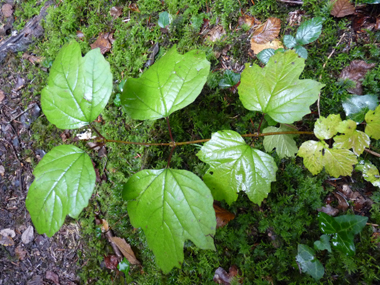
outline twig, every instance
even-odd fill
[[[37,104],[35,103],[34,103],[31,105],[24,111],[12,118],[10,121],[6,122],[6,124],[9,124],[10,123],[22,115],[28,111]]]
[[[111,245],[117,257],[121,260],[123,259],[123,256],[121,252],[114,242],[112,241],[112,237],[114,237],[114,236],[111,230],[110,230],[106,232],[106,235],[107,239]]]
[[[13,144],[2,138],[0,138],[0,140],[5,142],[9,144],[11,147],[13,151],[15,157],[17,161],[21,164],[21,163],[17,155],[17,153],[15,149],[14,148]]]
[[[369,149],[365,148],[364,150],[369,153],[375,156],[380,157],[380,154]]]
[[[171,167],[170,166],[170,163],[174,150],[176,147],[176,145],[174,145],[171,150],[168,160],[167,164],[167,168]]]
[[[366,223],[366,225],[375,226],[373,227],[378,227],[379,225],[378,224]]]
[[[303,5],[303,1],[297,1],[283,0],[277,0],[280,2],[294,4]]]

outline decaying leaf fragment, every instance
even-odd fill
[[[331,3],[333,3],[333,8],[330,14],[338,18],[347,16],[355,13],[355,9],[354,5],[349,1],[351,0],[331,0]]]
[[[275,39],[272,41],[268,42],[264,44],[259,44],[255,42],[251,39],[251,48],[254,52],[256,54],[260,53],[262,50],[267,49],[273,49],[275,50],[280,48],[284,48],[284,47],[281,41],[277,39]]]
[[[349,66],[344,68],[341,73],[339,77],[341,79],[349,79],[355,82],[356,83],[356,87],[354,88],[348,89],[349,92],[354,94],[361,95],[363,94],[362,84],[361,80],[365,77],[366,73],[376,65],[377,64],[373,63],[369,64],[362,60],[355,60],[351,62]]]
[[[222,36],[226,34],[225,30],[224,29],[221,25],[216,25],[208,32],[207,37],[210,41],[214,42],[221,39]]]
[[[235,215],[234,214],[219,206],[214,202],[213,206],[215,211],[216,218],[217,224],[217,228],[223,227],[223,226],[227,225],[229,221],[233,220],[235,217]]]
[[[281,26],[281,22],[279,18],[270,17],[272,18],[268,18],[266,22],[254,32],[252,37],[251,42],[255,42],[257,44],[264,44],[275,39],[279,34]]]
[[[250,27],[254,27],[252,26],[260,24],[260,20],[259,22],[255,17],[245,14],[240,17],[239,16],[238,22],[239,26],[243,26],[245,24],[249,26]]]
[[[135,255],[129,244],[124,239],[117,237],[110,237],[111,241],[116,244],[116,245],[120,250],[125,257],[127,258],[131,265],[132,264],[136,264],[134,265],[140,264],[140,263],[135,256]]]
[[[123,12],[123,8],[121,7],[112,7],[110,10],[110,15],[116,19],[117,18],[121,16]]]
[[[236,265],[234,265],[229,268],[229,273],[228,273],[221,267],[217,268],[214,275],[213,280],[214,282],[218,284],[229,285],[236,279],[235,276],[238,275],[238,269]]]
[[[91,49],[100,48],[101,54],[105,54],[107,52],[111,50],[112,46],[109,40],[110,33],[100,33],[98,39],[92,44],[91,45]]]

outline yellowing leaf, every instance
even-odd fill
[[[370,139],[368,135],[363,132],[356,130],[356,123],[352,120],[345,120],[338,125],[337,130],[341,133],[345,133],[345,135],[335,136],[334,139],[335,143],[334,144],[334,148],[341,148],[348,149],[352,148],[355,154],[359,155],[363,153],[364,149],[370,145]]]
[[[325,152],[323,156],[323,163],[327,172],[332,176],[336,178],[340,176],[347,176],[351,175],[353,169],[353,165],[358,163],[356,155],[350,151],[346,149],[325,148]]]
[[[275,50],[284,47],[281,41],[277,39],[272,40],[274,41],[270,41],[264,44],[259,44],[251,40],[251,48],[254,52],[256,54],[260,53],[262,50],[267,49],[273,49]]]
[[[337,129],[336,129],[338,125],[341,121],[340,115],[336,115],[332,114],[333,115],[330,115],[326,118],[322,116],[316,121],[314,128],[314,132],[317,138],[321,140],[329,139],[333,137],[337,132]]]
[[[311,141],[306,141],[300,147],[297,155],[304,158],[304,164],[307,169],[314,175],[315,175],[321,172],[323,168],[323,162],[322,149],[323,151],[325,145],[323,142]]]
[[[365,120],[367,124],[365,129],[365,133],[369,135],[371,137],[377,140],[380,139],[380,105],[373,111],[371,110],[367,112],[367,113],[365,116]]]

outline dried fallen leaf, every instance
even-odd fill
[[[91,49],[100,48],[101,53],[104,54],[109,51],[111,50],[112,46],[108,38],[109,37],[109,33],[100,33],[98,39],[92,44],[91,45]]]
[[[110,15],[115,18],[117,18],[121,16],[123,12],[123,8],[121,7],[112,7],[110,10]]]
[[[331,216],[336,216],[339,212],[339,210],[334,208],[330,205],[329,204],[325,206],[318,209],[316,209],[320,212],[326,213],[327,214]]]
[[[30,55],[26,53],[24,53],[22,57],[23,59],[27,59],[28,60],[34,65],[36,63],[40,63],[42,61],[42,57],[38,57],[33,55]]]
[[[104,259],[106,268],[113,270],[116,270],[117,269],[118,261],[119,263],[117,256],[113,255],[108,255],[107,257],[106,255]]]
[[[245,14],[240,17],[239,16],[238,22],[239,26],[243,26],[245,24],[249,26],[249,27],[253,27],[256,23],[256,25],[260,23],[259,21],[255,19],[255,17]]]
[[[296,11],[289,12],[287,20],[288,25],[291,26],[296,26],[300,25],[302,18],[302,17],[305,13],[305,11],[299,10],[294,10]]]
[[[251,48],[254,52],[256,55],[263,50],[266,49],[270,48],[275,50],[279,48],[283,48],[283,44],[277,39],[274,40],[270,42],[263,44],[258,44],[251,39]]]
[[[5,169],[3,165],[0,165],[0,175],[3,177],[5,173]]]
[[[45,278],[52,281],[53,282],[55,282],[53,283],[57,285],[61,284],[59,282],[59,276],[55,273],[51,271],[46,271],[46,273]]]
[[[0,232],[0,236],[6,236],[15,237],[15,231],[11,229],[7,228],[6,229],[2,229]]]
[[[109,226],[108,222],[104,219],[101,219],[102,226],[101,227],[101,231],[104,232],[108,231],[109,230]]]
[[[10,4],[4,4],[2,7],[2,12],[5,18],[11,17],[14,11],[13,12],[12,5]]]
[[[1,235],[0,238],[0,245],[9,246],[13,246],[14,244],[14,243],[13,239],[9,236],[5,236]]]
[[[349,205],[346,199],[339,193],[333,193],[337,200],[338,200],[338,204],[337,209],[341,210],[342,211],[346,211],[348,209]]]
[[[353,94],[362,95],[363,93],[362,84],[362,80],[365,76],[368,71],[376,65],[375,63],[369,64],[362,60],[355,60],[351,62],[349,66],[344,68],[341,73],[339,77],[341,79],[349,79],[355,82],[356,82],[356,87],[351,89],[348,89],[349,92]]]
[[[0,91],[0,103],[4,100],[5,96],[4,92],[1,90]]]
[[[34,231],[33,226],[29,226],[23,233],[21,238],[23,243],[26,244],[31,243],[29,242],[33,241],[34,237]]]
[[[331,3],[333,3],[333,8],[330,14],[338,18],[347,16],[355,13],[355,8],[353,4],[348,0],[331,0]]]
[[[217,284],[230,285],[234,278],[238,273],[238,270],[235,264],[229,268],[229,273],[228,273],[221,267],[217,268],[214,275],[213,280],[213,281],[217,283]]]
[[[235,215],[232,213],[220,207],[214,203],[213,206],[215,211],[217,224],[217,228],[225,226],[227,223],[235,218]]]
[[[207,37],[210,41],[214,42],[218,40],[224,35],[226,34],[225,30],[224,29],[221,25],[216,25],[208,32]]]
[[[141,263],[136,259],[136,258],[134,253],[130,246],[124,239],[117,237],[110,237],[111,241],[116,244],[116,245],[122,253],[128,260],[130,263],[136,265]]]
[[[136,3],[133,3],[129,4],[128,8],[132,11],[134,11],[140,13],[140,11]]]
[[[254,42],[257,44],[264,44],[273,40],[278,36],[280,31],[281,26],[281,22],[279,18],[270,17],[272,18],[268,18],[266,22],[254,32],[250,43]]]
[[[16,257],[17,255],[18,259],[23,260],[27,254],[27,251],[21,246],[17,246],[15,249]]]

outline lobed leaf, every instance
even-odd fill
[[[325,152],[323,156],[323,163],[326,170],[330,175],[336,178],[340,176],[347,176],[351,175],[353,169],[353,165],[358,163],[356,155],[350,151],[346,149],[325,148]]]
[[[197,156],[204,162],[211,166],[203,178],[213,194],[214,199],[219,200],[224,200],[229,204],[237,200],[237,192],[244,191],[252,202],[260,204],[270,191],[270,183],[276,180],[276,175],[277,167],[272,157],[265,153],[250,147],[239,134],[233,131],[220,131],[213,134],[211,140],[204,144]]]
[[[126,83],[120,99],[126,113],[134,119],[143,120],[153,120],[169,116],[172,113],[185,107],[193,102],[199,95],[207,79],[210,67],[210,63],[207,60],[204,53],[198,50],[194,50],[182,55],[178,54],[174,45],[168,52],[137,79],[129,78]]]
[[[298,79],[304,68],[304,59],[300,59],[294,51],[289,50],[284,53],[280,52],[273,55],[265,67],[261,69],[257,64],[250,67],[247,63],[245,69],[241,75],[241,83],[238,88],[240,99],[246,109],[254,111],[260,111],[269,115],[277,122],[290,124],[300,119],[306,114],[310,112],[309,106],[317,100],[319,91],[324,85],[312,80],[300,80]]]
[[[133,175],[125,185],[122,194],[124,200],[128,200],[127,208],[131,223],[136,228],[141,227],[147,237],[148,245],[155,255],[158,266],[167,274],[174,267],[179,267],[183,261],[184,257],[183,250],[184,242],[189,239],[197,246],[203,249],[215,249],[212,236],[215,234],[216,224],[215,212],[213,208],[213,199],[210,191],[201,179],[189,171],[173,169],[163,169],[159,170],[143,170]]]
[[[83,150],[71,145],[62,145],[54,148],[45,155],[34,170],[35,181],[30,186],[26,200],[26,206],[30,214],[37,231],[41,234],[45,233],[49,237],[56,233],[65,221],[66,215],[77,218],[81,211],[87,206],[95,185],[96,175],[90,158]]]
[[[298,148],[294,139],[297,135],[287,134],[285,135],[279,135],[265,136],[263,143],[264,147],[267,152],[272,151],[275,147],[279,158],[290,157],[294,157],[297,152],[298,152]],[[294,129],[290,127],[281,124],[279,128],[273,127],[268,127],[263,130],[262,133],[275,132],[279,132],[294,131]]]
[[[323,168],[324,164],[323,163],[323,157],[322,152],[326,145],[322,142],[312,141],[305,141],[300,147],[297,155],[304,158],[304,164],[307,169],[314,175],[315,175],[321,172]]]
[[[109,63],[104,58],[101,54],[99,49],[94,49],[89,52],[82,58],[79,43],[72,41],[64,46],[58,54],[56,59],[53,64],[49,75],[48,84],[42,91],[41,96],[41,105],[44,113],[49,121],[62,129],[72,129],[79,128],[88,124],[97,118],[106,105],[112,92],[112,76]]]
[[[366,147],[369,147],[370,143],[370,139],[368,135],[363,132],[356,130],[356,123],[351,120],[345,120],[338,125],[337,130],[341,133],[345,133],[345,135],[335,136],[334,139],[334,148],[341,148],[348,149],[352,148],[354,153],[357,155],[361,155]]]
[[[337,128],[339,124],[341,121],[340,115],[336,115],[332,114],[326,118],[322,116],[317,120],[314,126],[314,132],[317,138],[321,139],[319,140],[324,140],[332,138],[332,137],[338,133]]]
[[[330,236],[325,234],[320,237],[320,240],[314,242],[314,248],[318,250],[326,250],[331,253],[331,246],[329,240],[330,242]]]
[[[365,116],[365,120],[367,124],[365,129],[365,133],[371,137],[377,140],[380,139],[380,105],[373,111],[371,110],[367,112]]]
[[[313,277],[317,281],[323,277],[324,273],[324,268],[320,261],[316,259],[315,255],[315,251],[313,249],[306,245],[300,244],[298,244],[298,253],[296,257],[296,260],[300,266],[303,272],[305,272]]]
[[[356,170],[358,170],[362,171],[363,178],[367,181],[373,184],[374,186],[379,187],[380,187],[380,175],[378,170],[377,167],[370,162],[366,161],[362,161],[356,166]]]

